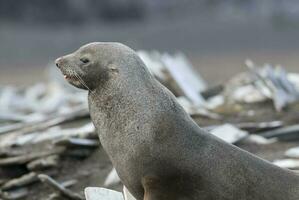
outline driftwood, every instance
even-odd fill
[[[246,131],[238,129],[238,128],[230,124],[222,124],[224,125],[217,126],[213,129],[209,131],[212,134],[219,138],[220,138],[225,141],[233,144],[243,139],[248,136],[248,133]]]
[[[73,138],[65,138],[58,140],[54,142],[54,144],[59,145],[61,145],[69,147],[85,147],[94,148],[99,146],[99,141],[95,139],[89,139]]]
[[[64,186],[60,184],[52,178],[50,176],[43,174],[39,174],[38,177],[40,180],[42,182],[48,185],[54,189],[59,192],[59,194],[67,199],[74,200],[84,200],[84,197],[76,193],[75,193],[68,189]]]
[[[21,125],[17,124],[14,129],[11,128],[9,133],[12,134],[25,134],[27,133],[41,131],[53,126],[70,121],[81,118],[90,116],[89,115],[89,113],[88,108],[82,106],[74,110],[73,112],[61,115],[51,117],[48,119],[38,122],[25,123]],[[3,131],[0,134],[8,133],[9,132]]]
[[[279,112],[283,110],[287,105],[296,101],[298,101],[299,97],[299,91],[297,90],[295,85],[287,78],[287,74],[285,70],[281,67],[279,66],[275,67],[275,68],[270,65],[266,65],[262,68],[261,69],[257,68],[256,67],[252,61],[248,60],[245,63],[252,73],[254,75],[260,80],[260,84],[256,86],[259,87],[267,88],[271,95],[271,97],[273,101],[275,109]]]
[[[37,177],[36,173],[32,172],[28,174],[26,174],[18,178],[14,179],[11,180],[7,182],[3,185],[1,187],[2,190],[7,190],[15,188],[24,186],[32,183],[38,180]]]
[[[25,164],[33,160],[43,157],[49,156],[55,154],[59,154],[65,151],[65,147],[57,147],[54,149],[49,151],[33,153],[29,154],[27,154],[20,156],[12,157],[8,158],[0,159],[0,166],[17,165]]]
[[[59,156],[57,155],[52,155],[50,156],[38,159],[32,161],[27,164],[27,169],[29,169],[31,171],[39,170],[47,168],[59,166],[58,165]]]
[[[7,125],[0,127],[0,134],[2,134],[13,131],[20,129],[23,127],[24,127],[24,123],[20,122],[22,123],[15,123]]]
[[[265,132],[262,132],[260,135],[266,138],[274,138],[274,137],[279,139],[280,140],[298,140],[299,138],[299,125],[292,125],[294,126],[290,126],[277,129]]]
[[[299,156],[299,147],[294,147],[289,149],[285,152],[285,156],[291,158],[297,158],[298,160]]]
[[[29,192],[28,189],[24,188],[18,188],[20,189],[11,190],[8,192],[6,192],[0,191],[0,199],[3,200],[1,199],[8,200],[12,200],[23,199],[27,196]]]
[[[55,126],[48,129],[42,132],[37,132],[26,134],[18,134],[20,135],[12,134],[8,134],[4,135],[7,137],[2,136],[2,139],[0,135],[0,147],[5,148],[12,146],[22,146],[28,144],[30,145],[40,143],[46,141],[53,141],[68,138],[83,138],[98,139],[94,126],[91,122],[88,123],[80,127],[63,129],[59,126]]]
[[[78,184],[78,180],[74,179],[66,181],[65,181],[61,183],[62,186],[66,188],[70,187],[76,184],[77,182]]]
[[[74,149],[70,149],[66,151],[65,155],[68,156],[79,158],[85,158],[89,156],[93,151],[93,149],[89,149],[83,148],[85,149],[79,148],[72,148]]]
[[[75,180],[68,180],[70,181],[66,181],[60,184],[62,185],[62,186],[66,188],[71,186],[77,183],[79,181]],[[47,199],[48,200],[61,200],[61,195],[57,193],[52,193],[52,195],[51,193]]]
[[[48,198],[45,200],[60,200],[61,198],[61,196],[60,195],[56,193],[51,193],[53,194],[50,194]]]
[[[274,160],[273,163],[274,164],[280,167],[284,168],[295,169],[299,169],[299,160],[297,159],[283,159],[279,160]]]
[[[163,54],[161,57],[161,61],[169,72],[180,88],[183,92],[186,97],[191,100],[193,104],[199,105],[203,105],[205,102],[204,98],[201,96],[200,92],[206,89],[206,84],[199,74],[197,76],[196,74],[193,67],[191,65],[187,60],[183,54],[177,54],[173,56],[172,56],[168,54]],[[181,75],[184,74],[184,76]]]
[[[1,149],[0,150],[0,158],[4,158],[9,157],[19,156],[24,154],[25,153],[19,150],[17,151],[13,149],[7,148],[3,149],[5,148]]]
[[[270,122],[242,122],[234,125],[239,128],[245,130],[252,132],[263,131],[269,130],[282,127],[284,123],[281,121],[272,121]]]

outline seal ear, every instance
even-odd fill
[[[107,66],[107,67],[110,73],[111,72],[113,74],[118,74],[119,72],[119,70],[115,64],[111,63],[110,62]]]

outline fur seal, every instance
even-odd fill
[[[88,99],[91,118],[97,130],[102,145],[109,156],[123,183],[137,200],[288,200],[299,200],[299,177],[289,170],[283,169],[225,142],[202,130],[180,106],[172,93],[153,78],[142,61],[132,49],[120,43],[90,43],[80,48],[75,52],[57,59],[56,64],[60,69],[69,83],[79,88],[89,90]]]

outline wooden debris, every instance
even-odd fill
[[[234,126],[230,124],[225,124],[220,126],[219,126],[211,130],[210,129],[210,133],[223,140],[229,143],[235,143],[246,137],[247,137],[248,133],[245,131],[241,130]]]
[[[283,159],[281,160],[277,160],[273,161],[273,165],[274,164],[280,167],[284,168],[295,169],[299,169],[299,160],[295,159]]]
[[[24,115],[9,113],[0,113],[0,122],[16,122],[14,123],[25,121],[25,117],[26,118]]]
[[[141,50],[137,52],[139,57],[141,58],[151,73],[153,75],[159,80],[163,82],[166,82],[166,74],[164,65],[160,62],[160,58],[161,56],[159,52],[152,52],[152,53],[145,51]]]
[[[251,134],[243,140],[242,139],[242,143],[248,143],[255,144],[264,145],[271,144],[276,142],[278,141],[274,138],[268,139],[263,137],[259,135],[253,134]]]
[[[37,159],[32,161],[27,164],[27,169],[31,170],[29,171],[34,171],[44,169],[58,166],[59,156],[57,155],[51,155],[46,157]]]
[[[206,109],[210,110],[210,112],[216,109],[221,106],[225,103],[225,99],[223,95],[217,95],[215,96],[214,96],[206,100],[206,102],[204,106]]]
[[[68,149],[65,153],[64,155],[74,157],[81,159],[88,157],[93,151],[93,149],[87,148],[89,149],[85,148],[83,149],[81,148],[71,148],[73,149]]]
[[[38,180],[37,177],[36,173],[32,172],[28,174],[26,174],[18,178],[14,179],[11,180],[7,182],[3,185],[1,187],[2,190],[7,190],[24,186],[32,183],[37,181]]]
[[[268,98],[259,90],[253,85],[244,85],[246,86],[241,86],[235,89],[232,94],[232,98],[237,102],[250,104],[251,103],[256,103],[265,102]]]
[[[204,105],[205,101],[203,97],[201,96],[200,92],[205,90],[206,88],[206,84],[200,76],[195,73],[193,68],[190,63],[188,63],[184,55],[182,54],[177,54],[174,56],[172,56],[168,54],[163,54],[161,58],[161,60],[174,79],[180,87],[180,88],[184,93],[184,95],[196,105]]]
[[[288,73],[287,75],[287,79],[292,83],[293,83],[295,87],[299,92],[299,74],[297,73]]]
[[[15,132],[10,132],[10,134],[15,134],[19,135],[20,134],[22,135],[28,133],[34,132],[41,131],[53,126],[70,121],[72,121],[79,118],[88,117],[89,115],[89,113],[88,108],[80,106],[72,111],[72,112],[65,114],[61,114],[39,122],[35,122],[25,123],[21,126],[16,126],[15,130],[12,130]],[[7,133],[5,132],[0,132],[0,134]]]
[[[299,138],[299,125],[293,125],[291,126],[280,128],[273,130],[260,133],[260,135],[266,138],[274,138],[274,137],[280,140],[298,140]]]
[[[15,150],[10,148],[5,148],[0,149],[0,158],[5,158],[10,157],[19,156],[24,154],[24,152]]]
[[[294,147],[289,149],[285,152],[285,156],[292,158],[299,158],[299,147]]]
[[[78,183],[78,180],[74,179],[66,181],[65,181],[61,183],[62,186],[66,188],[70,187]]]
[[[66,181],[60,184],[62,185],[62,186],[66,188],[71,186],[77,183],[79,181],[75,180],[68,180],[70,181]],[[61,199],[61,195],[57,193],[52,193],[52,195],[51,193],[47,199],[48,200],[59,200]]]
[[[48,198],[45,200],[61,200],[61,196],[60,195],[56,193],[51,193],[53,194],[50,194]]]
[[[14,131],[20,129],[24,126],[24,123],[12,123],[14,124],[5,125],[0,127],[0,135],[5,133]]]
[[[115,191],[103,188],[93,187],[88,187],[84,189],[86,200],[124,200],[122,193]]]
[[[208,99],[215,96],[219,95],[224,89],[224,86],[222,85],[215,85],[217,86],[213,86],[206,89],[201,92],[201,95],[204,97],[202,98]]]
[[[162,54],[156,51],[150,52],[143,51],[139,51],[138,54],[144,62],[149,70],[155,78],[170,90],[172,91],[175,96],[183,96],[184,94],[183,92],[177,83],[173,78],[165,66],[165,65],[161,60]]]
[[[77,138],[97,138],[97,134],[95,133],[95,129],[93,124],[90,122],[80,127],[76,128],[62,129],[58,126],[56,126],[52,127],[45,131],[41,132],[32,133],[23,135],[7,134],[8,135],[2,139],[4,140],[0,140],[0,147],[17,146],[21,146],[27,144],[36,144],[42,142],[52,140],[50,141],[57,140],[64,138],[74,137]]]
[[[89,139],[73,138],[64,138],[62,139],[61,139],[54,141],[54,144],[59,145],[70,147],[81,147],[94,148],[99,146],[99,141],[94,139]]]
[[[179,103],[189,115],[193,117],[196,116],[200,116],[212,119],[221,119],[221,116],[216,113],[212,112],[208,110],[204,107],[196,105],[191,102],[185,97],[178,97],[177,99]]]
[[[19,200],[26,198],[24,197],[28,196],[28,194],[29,192],[27,188],[20,188],[12,190],[11,190],[8,192],[1,192],[0,190],[0,199],[3,198],[5,200],[16,200],[21,199]]]
[[[283,126],[285,124],[281,121],[272,121],[268,122],[242,122],[234,125],[239,128],[245,130],[252,132],[257,132],[269,130],[279,128]]]
[[[294,84],[287,78],[287,74],[285,70],[281,67],[279,66],[275,67],[275,68],[268,64],[266,64],[263,68],[259,69],[255,66],[253,62],[249,60],[248,59],[245,63],[247,66],[256,77],[260,80],[259,85],[259,87],[263,87],[268,89],[268,90],[271,94],[271,98],[273,101],[275,109],[279,112],[289,104],[299,100],[299,92]],[[260,91],[262,91],[261,88]]]
[[[187,59],[183,53],[179,53],[172,55],[167,53],[161,54],[158,52],[153,52],[139,51],[138,53],[139,55],[146,65],[151,73],[163,84],[167,87],[177,96],[184,96],[188,98],[193,104],[198,105],[203,105],[205,101],[200,92],[204,91],[206,88],[206,83],[199,74],[195,73],[194,67],[192,65]]]
[[[55,154],[59,154],[65,151],[65,147],[56,147],[55,149],[43,152],[39,152],[35,153],[35,152],[28,154],[27,154],[20,156],[12,157],[8,158],[0,159],[0,166],[17,165],[25,164],[33,160],[43,157],[49,156]]]
[[[44,174],[39,174],[38,177],[40,180],[42,182],[48,185],[54,189],[59,192],[59,194],[67,199],[74,200],[85,200],[83,199],[85,198],[78,194],[73,192],[70,190],[66,188],[62,185],[49,176]]]

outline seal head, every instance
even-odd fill
[[[118,70],[113,63],[121,57],[124,56],[123,53],[128,51],[121,51],[121,49],[130,49],[125,46],[119,43],[94,42],[83,46],[74,52],[56,59],[55,64],[60,69],[63,74],[65,79],[71,84],[78,88],[79,88],[91,91],[100,85],[104,85],[107,80],[113,76]]]

